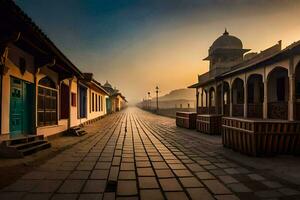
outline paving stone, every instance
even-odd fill
[[[11,191],[16,192],[29,191],[36,187],[40,182],[39,180],[24,180],[20,179],[22,180],[18,180],[14,183],[4,188],[3,191]]]
[[[49,200],[51,198],[52,194],[53,193],[29,193],[25,195],[23,199],[22,197],[22,200]],[[1,195],[0,193],[0,199],[2,200]],[[11,199],[9,200],[13,200],[15,199]]]
[[[204,180],[211,179],[215,179],[215,178],[211,173],[207,172],[197,172],[196,175],[199,179]]]
[[[167,178],[174,177],[174,175],[171,170],[167,169],[163,169],[161,170],[155,170],[155,171],[157,175],[157,177],[162,178]]]
[[[118,178],[122,180],[122,179],[125,180],[132,180],[136,179],[136,171],[121,171],[119,172],[119,176]]]
[[[101,200],[115,200],[115,195],[116,197],[115,192],[107,192],[103,194],[103,199]]]
[[[58,191],[60,193],[80,193],[81,189],[83,186],[85,182],[86,181],[80,180],[67,180],[63,183],[62,187],[61,185]]]
[[[56,171],[52,172],[49,172],[46,178],[46,179],[51,180],[63,180],[67,178],[69,176],[70,172],[68,171]]]
[[[120,170],[135,170],[135,166],[134,163],[123,163],[122,161],[121,165]]]
[[[224,176],[218,176],[225,184],[236,183],[238,183],[238,181],[234,178],[232,176],[226,175],[222,175]]]
[[[227,175],[224,170],[220,169],[215,169],[213,170],[209,170],[210,173],[216,176]]]
[[[170,168],[174,170],[185,169],[187,168],[182,164],[169,164]]]
[[[31,190],[32,192],[43,193],[50,193],[56,191],[57,188],[61,185],[62,181],[60,180],[44,180],[40,181],[38,185],[35,186],[33,190]]]
[[[79,199],[80,200],[98,200],[102,199],[102,194],[80,194]]]
[[[30,179],[37,180],[41,180],[46,178],[49,172],[41,171],[35,171],[28,173],[21,178],[24,179]]]
[[[189,199],[185,193],[183,192],[166,192],[165,194],[168,200],[175,200],[173,199],[180,200],[187,200]]]
[[[121,157],[114,157],[112,163],[113,166],[120,165],[121,161]]]
[[[226,185],[233,191],[238,193],[245,192],[252,192],[250,189],[243,184],[241,183],[234,183]]]
[[[77,200],[78,194],[54,194],[54,196],[50,199],[53,200]]]
[[[231,194],[230,190],[227,188],[217,180],[203,180],[203,182],[209,189],[212,193],[217,194]]]
[[[108,180],[117,181],[119,172],[119,167],[112,166],[114,167],[111,167]]]
[[[181,177],[188,177],[193,176],[191,172],[188,170],[173,170],[173,172],[174,172],[176,176]]]
[[[193,172],[200,172],[205,171],[203,167],[202,167],[198,164],[196,163],[192,163],[194,164],[187,164],[186,166]]]
[[[137,185],[136,181],[129,180],[127,181],[118,181],[117,191],[117,195],[122,195],[120,196],[129,195],[137,195],[138,193],[137,189]]]
[[[258,181],[262,181],[266,179],[260,175],[256,174],[250,174],[248,175],[250,179]]]
[[[87,181],[84,187],[83,192],[86,193],[103,193],[105,191],[106,185],[106,180],[87,180]]]
[[[182,188],[176,178],[169,178],[165,179],[159,179],[160,184],[163,190],[166,191],[182,191]]]
[[[109,172],[109,170],[93,170],[90,176],[90,179],[107,179]]]
[[[212,200],[214,199],[210,193],[209,193],[207,189],[203,188],[188,188],[187,191],[190,196],[192,200],[199,200],[201,196],[201,199],[206,200]]]
[[[287,196],[296,195],[300,195],[300,192],[297,190],[296,190],[289,188],[283,188],[279,189],[279,192]]]
[[[95,169],[110,169],[111,165],[111,162],[97,162],[95,166]]]
[[[272,181],[262,181],[263,184],[270,188],[275,189],[276,188],[280,188],[284,186],[278,182]]]
[[[151,168],[137,168],[137,172],[138,176],[154,176],[155,175],[153,169]]]
[[[155,177],[140,177],[138,178],[139,182],[139,188],[144,189],[152,189],[159,188],[159,186],[157,181]]]
[[[165,162],[152,162],[152,164],[155,170],[156,169],[169,169],[169,168]]]
[[[241,198],[236,197],[238,196],[232,195],[215,195],[215,198],[218,200],[238,200]]]
[[[146,190],[143,189],[141,190],[140,191],[141,200],[164,200],[164,198],[160,190],[156,189]]]
[[[194,177],[184,177],[179,179],[183,186],[186,187],[203,187],[203,183],[202,185],[201,182]]]
[[[90,171],[74,171],[69,175],[68,179],[87,179],[89,177]]]
[[[225,171],[225,172],[231,175],[236,174],[240,174],[240,172],[235,168],[228,168],[223,170]]]
[[[151,167],[151,163],[148,161],[137,161],[136,164],[137,167]]]
[[[282,195],[282,194],[275,190],[264,190],[266,191],[261,191],[255,192],[255,195],[261,198],[274,198],[281,197]]]

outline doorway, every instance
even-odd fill
[[[10,136],[13,137],[17,137],[29,134],[32,134],[34,129],[34,96],[35,98],[34,91],[34,84],[23,81],[23,80],[12,77],[11,77],[10,100]]]

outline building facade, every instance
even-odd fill
[[[100,118],[107,114],[106,105],[106,100],[110,94],[93,78],[93,74],[81,72],[53,43],[39,28],[13,1],[3,0],[0,5],[0,19],[1,23],[0,32],[0,77],[1,85],[0,89],[1,113],[1,136],[11,138],[29,135],[40,135],[49,136],[66,131],[72,127],[77,126],[90,120]]]
[[[107,80],[106,82],[103,86],[103,88],[107,91],[109,95],[106,99],[106,106],[107,112],[110,113],[117,112],[127,107],[127,101],[125,97],[117,89],[112,87],[110,83]]]
[[[250,53],[244,54],[250,49],[244,49],[241,40],[225,31],[212,45],[209,50],[209,56],[206,58],[210,63],[208,72],[198,76],[198,82],[189,88],[196,88],[197,112],[200,115],[219,115],[223,116],[222,125],[223,138],[228,133],[238,135],[248,131],[280,134],[285,133],[291,133],[295,134],[298,129],[298,125],[297,120],[300,120],[300,42],[296,42],[282,49],[281,45],[281,41],[269,48],[258,53]],[[252,129],[258,121],[261,129],[257,130]],[[285,144],[290,148],[291,144]],[[299,141],[295,139],[296,144]]]

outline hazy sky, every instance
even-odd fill
[[[103,83],[107,80],[116,87],[132,102],[143,99],[149,90],[154,96],[154,89],[157,84],[161,89],[161,94],[168,93],[171,89],[184,88],[196,82],[198,74],[206,72],[208,68],[208,63],[202,60],[208,54],[208,49],[214,40],[221,35],[226,27],[230,34],[237,36],[242,40],[245,48],[249,48],[255,51],[260,51],[276,43],[282,39],[284,46],[300,39],[300,0],[50,0],[16,0],[17,4],[35,21],[50,38],[78,68],[85,72],[92,72],[97,80]]]

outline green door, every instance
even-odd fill
[[[28,83],[16,78],[11,77],[11,83],[10,106],[10,131],[11,137],[17,137],[23,135],[32,133],[34,121],[33,120],[34,106],[33,108],[34,100],[34,89],[33,84]]]

